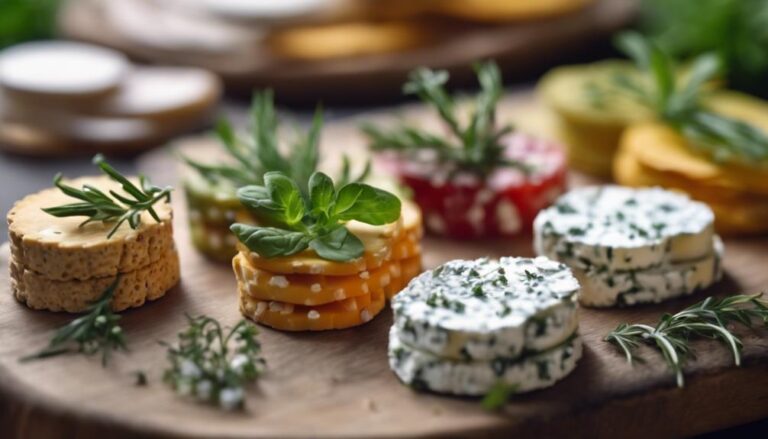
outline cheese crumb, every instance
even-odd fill
[[[271,301],[269,304],[269,310],[273,312],[278,312],[282,310],[282,303],[274,301]]]
[[[310,288],[310,291],[313,293],[318,293],[322,290],[322,286],[318,283],[313,283]]]
[[[257,317],[264,313],[265,312],[267,307],[266,303],[262,302],[259,302],[256,307],[254,314],[255,317]]]
[[[345,295],[345,290],[342,288],[338,288],[334,293],[334,298],[337,300],[341,300],[345,298],[346,294]]]
[[[284,276],[278,276],[280,275],[271,277],[268,283],[271,286],[275,286],[279,288],[285,288],[290,284],[286,277]]]
[[[367,322],[371,320],[373,318],[368,310],[369,309],[363,309],[360,314],[360,319],[361,317],[362,322]]]
[[[362,271],[361,273],[360,271],[359,277],[362,279],[369,279],[370,277],[370,273],[367,271]]]
[[[315,320],[320,318],[320,314],[318,311],[314,310],[310,310],[307,314],[307,317],[312,320]]]

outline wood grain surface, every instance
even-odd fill
[[[635,16],[638,0],[600,0],[583,10],[553,18],[509,25],[481,26],[459,22],[437,23],[438,38],[429,44],[398,53],[308,61],[280,58],[263,46],[259,29],[253,29],[254,36],[243,35],[243,28],[235,26],[231,29],[220,23],[216,23],[217,34],[234,34],[232,42],[225,46],[226,50],[213,50],[182,43],[173,44],[172,30],[151,9],[134,19],[146,23],[132,32],[114,24],[105,8],[114,2],[102,0],[72,0],[67,3],[60,16],[59,30],[66,37],[116,48],[137,59],[153,63],[186,65],[206,68],[220,75],[230,91],[248,94],[255,88],[270,87],[275,89],[280,99],[313,104],[318,100],[326,102],[363,102],[370,104],[371,99],[392,99],[400,96],[401,86],[410,70],[423,65],[451,70],[455,85],[475,82],[469,65],[479,59],[497,59],[508,76],[530,75],[558,58],[564,58],[598,43],[629,23]],[[196,34],[174,20],[179,32]],[[193,21],[187,27],[195,26]]]
[[[174,200],[176,211],[176,238],[182,261],[182,284],[159,301],[125,313],[123,322],[131,352],[115,356],[108,367],[102,368],[97,358],[67,356],[34,363],[18,363],[18,358],[43,346],[55,327],[69,320],[70,316],[29,310],[12,299],[5,271],[0,278],[0,437],[294,437],[301,436],[440,437],[477,435],[491,437],[681,437],[714,430],[768,417],[768,341],[766,331],[740,331],[745,341],[743,368],[734,368],[728,351],[714,341],[695,341],[696,358],[686,366],[687,387],[677,390],[672,375],[654,351],[642,350],[647,362],[631,367],[615,349],[601,339],[620,322],[655,322],[663,312],[672,312],[710,295],[761,291],[768,283],[768,238],[726,239],[725,279],[715,287],[687,299],[628,309],[582,310],[580,328],[586,351],[575,372],[552,388],[516,397],[499,413],[483,412],[478,400],[417,393],[399,383],[386,362],[387,331],[393,320],[388,309],[367,325],[355,329],[322,333],[281,333],[264,327],[260,333],[269,370],[249,392],[244,413],[227,413],[177,397],[159,380],[167,361],[158,340],[172,341],[184,324],[184,314],[208,314],[231,326],[239,319],[234,277],[228,266],[211,263],[191,249],[181,193]],[[514,240],[460,243],[431,238],[424,240],[425,262],[428,268],[450,259],[508,255],[531,255],[530,236]],[[323,144],[328,160],[341,150],[361,151],[363,147],[352,120],[326,127]],[[175,181],[175,165],[168,151],[158,151],[143,161],[144,168],[159,184]],[[150,380],[148,387],[134,387],[133,370],[146,370]],[[590,182],[580,175],[571,175],[572,186]]]

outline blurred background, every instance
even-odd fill
[[[760,97],[768,97],[768,0],[161,0],[0,0],[0,208],[5,212],[20,197],[50,185],[50,180],[57,171],[71,176],[92,173],[90,158],[96,151],[105,152],[122,171],[135,172],[142,154],[187,135],[206,133],[215,119],[224,115],[241,124],[245,119],[252,90],[273,88],[281,111],[289,112],[299,124],[309,121],[314,105],[323,103],[328,121],[339,120],[404,102],[401,88],[409,71],[420,66],[445,69],[451,73],[450,87],[469,90],[476,86],[470,63],[491,58],[500,65],[507,87],[517,93],[530,92],[541,75],[557,65],[588,62],[616,56],[611,39],[621,29],[634,28],[649,36],[670,53],[683,58],[714,50],[725,61],[729,87]],[[766,422],[721,433],[719,437],[767,432]],[[30,42],[67,40],[87,45],[31,47]]]

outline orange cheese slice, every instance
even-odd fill
[[[248,293],[243,291],[242,284],[239,289],[240,305],[240,311],[246,317],[258,323],[283,331],[318,331],[348,328],[364,324],[371,320],[383,310],[385,302],[385,296],[382,289],[375,290],[370,293],[320,306],[308,306],[287,304],[274,301],[262,301],[252,298]]]
[[[364,271],[348,276],[331,276],[307,274],[276,274],[251,266],[243,254],[239,253],[232,261],[234,271],[238,281],[242,286],[242,290],[255,299],[284,302],[299,305],[312,306],[321,305],[367,294],[374,290],[379,290],[388,286],[391,280],[389,262],[372,271]]]
[[[397,294],[416,276],[422,272],[422,259],[420,254],[406,259],[390,262],[390,269],[391,281],[384,289],[387,299],[390,300]]]

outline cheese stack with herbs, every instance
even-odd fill
[[[278,172],[269,172],[264,175],[264,186],[246,186],[237,191],[240,201],[263,226],[236,223],[231,227],[239,242],[239,251],[232,263],[238,282],[241,313],[254,321],[277,329],[289,331],[312,331],[348,328],[366,323],[381,312],[387,298],[396,294],[410,279],[421,271],[421,217],[418,208],[388,192],[357,182],[335,185],[327,175],[317,172],[312,175],[306,188],[302,189],[295,181]]]
[[[65,181],[58,175],[54,181],[56,186],[28,196],[16,203],[7,216],[12,257],[10,265],[12,287],[15,297],[30,308],[56,311],[83,312],[119,279],[112,294],[111,309],[118,311],[138,306],[161,297],[179,281],[179,261],[173,238],[172,211],[169,203],[171,189],[154,186],[144,178],[127,179],[98,157],[94,160],[106,175],[80,178]]]
[[[691,200],[685,195],[657,188],[635,189],[616,186],[596,186],[572,190],[560,198],[553,206],[542,211],[534,222],[534,249],[536,253],[563,262],[572,268],[582,287],[579,298],[582,304],[597,307],[634,305],[640,303],[656,303],[672,298],[687,295],[708,287],[720,279],[722,275],[723,244],[714,231],[714,214],[707,205]]]
[[[417,276],[392,302],[394,320],[389,339],[389,366],[403,382],[417,389],[459,395],[485,395],[499,384],[518,392],[525,392],[550,386],[571,373],[582,354],[582,342],[577,332],[578,318],[576,298],[579,291],[579,283],[566,265],[543,257],[533,258],[504,257],[498,260],[455,260]]]
[[[379,151],[401,182],[411,190],[415,201],[423,210],[426,228],[433,233],[459,239],[490,237],[512,237],[530,232],[532,222],[539,210],[549,205],[565,189],[565,154],[559,145],[522,134],[512,134],[512,126],[496,124],[496,106],[503,92],[500,70],[493,62],[475,66],[481,88],[468,115],[462,113],[444,86],[448,79],[448,72],[423,69],[414,71],[404,89],[407,93],[414,94],[437,111],[446,130],[433,132],[414,126],[404,126],[384,129],[368,125],[363,127],[373,149]]]
[[[306,188],[309,178],[318,167],[320,134],[322,127],[322,111],[318,108],[314,116],[311,128],[305,133],[295,133],[288,149],[282,147],[272,91],[267,90],[254,95],[250,116],[250,128],[247,136],[239,135],[226,120],[221,120],[216,127],[216,135],[222,150],[213,151],[209,148],[196,148],[183,150],[184,160],[187,165],[183,185],[189,212],[189,221],[193,245],[202,253],[215,260],[229,262],[236,253],[237,240],[228,228],[235,222],[256,222],[255,218],[241,205],[236,194],[238,188],[248,185],[262,185],[265,172],[279,171],[295,180],[300,187]],[[358,177],[352,177],[348,157],[343,155],[343,167],[339,177],[343,182],[364,180],[371,170],[368,164]]]

